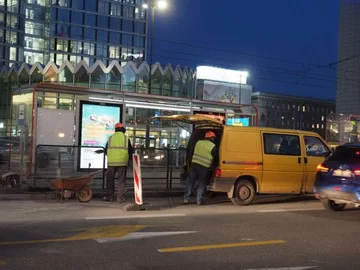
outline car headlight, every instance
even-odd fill
[[[142,157],[145,159],[148,159],[148,155],[146,155]]]

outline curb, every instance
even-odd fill
[[[13,200],[43,200],[56,199],[56,194],[54,191],[46,192],[28,192],[27,190],[22,192],[12,192],[0,193],[0,201]],[[160,198],[175,197],[179,197],[183,196],[183,190],[156,190],[152,191],[149,191],[143,191],[143,196],[146,200],[146,198]],[[105,192],[100,190],[93,190],[93,198],[99,199],[104,197]],[[126,195],[130,198],[134,197],[134,191],[129,191]]]

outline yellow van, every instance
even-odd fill
[[[215,192],[225,192],[234,204],[242,206],[251,204],[256,194],[298,194],[313,193],[313,187],[317,168],[331,152],[323,139],[316,133],[312,132],[260,127],[245,127],[224,125],[218,120],[204,116],[192,115],[175,115],[171,116],[155,117],[159,120],[168,120],[193,124],[193,131],[189,140],[187,151],[186,171],[189,171],[189,167],[196,142],[204,138],[205,133],[210,130],[216,133],[216,144],[219,148],[219,159],[216,163],[213,176],[207,190]]]

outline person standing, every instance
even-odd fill
[[[194,185],[198,179],[199,185],[197,192],[197,205],[204,205],[204,196],[209,177],[210,177],[211,169],[214,161],[217,157],[217,148],[214,142],[216,137],[215,133],[209,130],[205,135],[205,139],[200,140],[196,143],[192,159],[189,178],[188,182],[186,186],[184,197],[184,204],[188,204]]]
[[[126,186],[126,174],[129,160],[132,156],[133,149],[130,141],[125,134],[126,130],[122,123],[117,123],[115,126],[115,133],[111,136],[109,138],[105,148],[105,153],[107,156],[107,165],[108,165],[106,174],[107,188],[107,194],[104,198],[104,200],[109,201],[114,201],[116,195],[116,201],[120,203],[125,201]],[[117,173],[118,181],[115,185],[115,177]]]

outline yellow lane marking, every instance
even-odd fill
[[[279,240],[270,240],[268,241],[263,241],[243,242],[238,243],[218,244],[211,245],[191,246],[185,247],[167,248],[159,249],[158,251],[163,253],[178,252],[194,251],[203,250],[215,249],[228,248],[240,247],[253,246],[271,245],[278,244],[285,244],[286,242],[287,241]]]
[[[0,266],[2,266],[6,265],[6,262],[2,260],[0,260]]]
[[[48,243],[59,242],[76,241],[80,241],[101,238],[119,238],[138,231],[149,226],[144,225],[120,226],[111,225],[111,226],[98,227],[86,229],[86,231],[70,237],[66,238],[45,239],[39,240],[12,241],[4,242],[0,242],[0,245],[6,245],[27,244]]]

